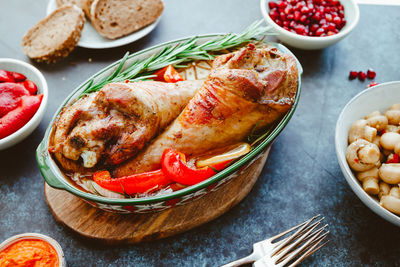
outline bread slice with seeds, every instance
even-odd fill
[[[40,21],[25,34],[22,39],[22,49],[27,56],[39,62],[54,62],[61,58],[65,57],[77,46],[84,25],[85,19],[83,11],[75,5],[67,5],[57,9],[45,18]]]
[[[144,27],[154,22],[161,14],[164,8],[163,2],[160,0],[112,0],[114,1],[106,0],[94,0],[91,6],[90,17],[93,27],[103,36],[110,39],[115,39],[127,35]]]

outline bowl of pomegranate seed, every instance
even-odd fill
[[[43,117],[47,105],[48,93],[47,83],[41,72],[36,68],[29,64],[19,60],[8,58],[0,58],[0,150],[10,147],[26,138],[39,124]]]
[[[359,10],[358,6],[354,0],[260,0],[261,11],[267,23],[273,27],[279,38],[282,42],[294,47],[307,50],[320,49],[325,48],[337,42],[349,34],[354,28],[358,22],[359,18]]]

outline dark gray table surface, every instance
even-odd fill
[[[34,157],[34,153],[55,110],[69,93],[88,77],[123,56],[126,51],[134,52],[165,41],[196,34],[220,32],[239,32],[252,22],[261,18],[258,0],[248,1],[235,0],[203,1],[165,0],[166,7],[160,23],[152,33],[137,42],[113,49],[97,50],[78,48],[66,59],[52,65],[38,64],[30,61],[23,53],[20,45],[23,34],[41,18],[45,16],[47,1],[2,0],[0,12],[0,57],[10,57],[32,63],[42,71],[49,85],[49,106],[41,124],[25,141],[5,151],[0,151],[0,241],[18,233],[35,232],[46,234],[56,239],[62,245],[69,266],[216,266],[246,255],[251,252],[253,243],[272,235],[318,213],[325,215],[331,233],[328,245],[304,263],[311,266],[399,266],[400,240],[400,229],[377,216],[358,199],[348,186],[339,168],[334,148],[334,133],[336,120],[342,108],[352,97],[365,88],[368,82],[348,81],[347,77],[350,70],[365,70],[372,66],[377,72],[376,82],[400,80],[399,66],[400,62],[400,7],[378,6],[361,6],[361,16],[358,26],[348,37],[335,45],[320,51],[305,51],[291,49],[304,66],[302,95],[298,108],[293,118],[274,144],[264,170],[252,191],[241,203],[219,218],[193,230],[163,240],[126,246],[112,247],[102,246],[81,237],[56,222],[46,205],[43,190],[43,182]]]

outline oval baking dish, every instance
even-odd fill
[[[63,107],[79,97],[82,92],[87,86],[92,78],[96,82],[111,74],[116,66],[122,61],[120,60],[103,69],[88,79],[72,92],[58,109],[51,121],[46,131],[44,138],[37,148],[36,157],[41,173],[45,180],[51,187],[68,191],[94,206],[104,210],[125,213],[142,213],[159,211],[179,205],[185,204],[209,193],[217,190],[239,175],[243,174],[244,170],[248,168],[267,151],[268,147],[284,128],[287,124],[295,111],[300,97],[302,68],[298,60],[296,59],[298,66],[298,86],[294,104],[264,139],[247,154],[230,166],[226,168],[212,177],[202,182],[175,192],[163,195],[139,198],[119,199],[109,198],[88,193],[77,188],[70,183],[51,156],[48,150],[49,144],[49,140],[54,122]],[[194,37],[190,37],[168,42],[140,51],[129,56],[126,63],[129,64],[138,59],[146,58],[162,50],[165,46],[177,44],[189,40]],[[207,35],[197,36],[199,43],[203,43],[215,37],[223,36],[223,34],[211,34]],[[287,48],[280,44],[274,43],[267,43],[276,47],[281,51],[287,53],[292,54]]]

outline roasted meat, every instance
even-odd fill
[[[93,93],[78,100],[71,105],[64,108],[54,126],[53,145],[50,150],[64,169],[70,171],[81,171],[85,168],[93,168],[100,160],[109,165],[118,164],[138,153],[148,142],[175,119],[195,93],[202,86],[203,81],[183,81],[175,84],[149,81],[132,83],[112,83],[105,86],[97,93]]]
[[[263,128],[273,123],[289,110],[293,103],[297,89],[298,71],[295,59],[290,55],[282,53],[275,48],[255,48],[253,44],[238,51],[217,57],[214,61],[212,71],[202,87],[190,101],[179,116],[163,133],[153,140],[151,144],[135,157],[116,168],[114,172],[115,177],[153,170],[159,168],[162,154],[166,148],[173,148],[189,156],[203,153],[210,150],[230,145],[241,141],[250,134],[254,127]]]

